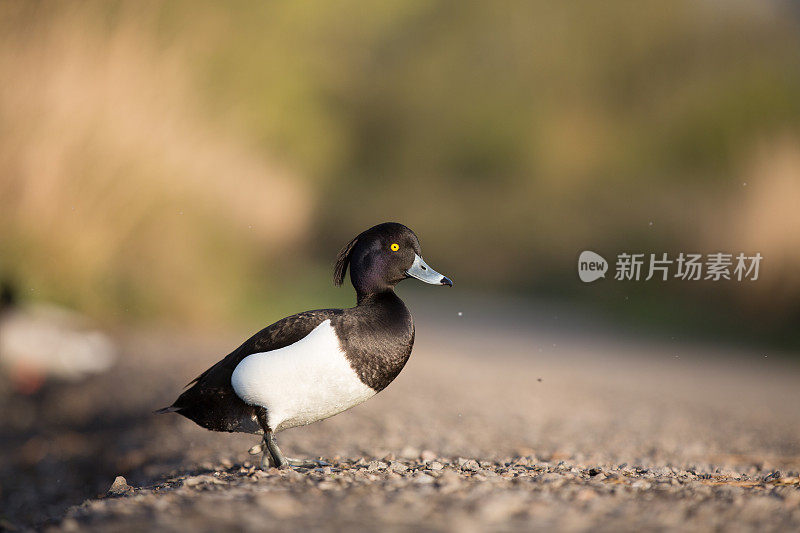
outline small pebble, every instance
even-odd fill
[[[478,462],[474,460],[469,460],[460,465],[461,471],[477,472],[480,470],[480,466]]]
[[[407,472],[408,468],[405,464],[395,461],[390,464],[390,470],[396,473],[402,473]]]
[[[385,463],[381,461],[371,461],[368,466],[367,470],[371,472],[373,471],[384,470],[389,466]]]
[[[108,494],[114,496],[120,496],[128,493],[133,491],[132,487],[128,485],[126,479],[122,476],[117,476],[108,491]]]

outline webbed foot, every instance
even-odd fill
[[[290,458],[286,458],[286,461],[289,466],[300,468],[316,468],[320,467],[331,466],[331,464],[321,459],[313,460],[307,460]]]

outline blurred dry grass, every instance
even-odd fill
[[[276,301],[282,274],[291,270],[297,293],[318,291],[332,255],[351,234],[381,220],[401,220],[419,232],[430,260],[465,287],[574,295],[613,306],[640,292],[642,308],[657,309],[666,298],[690,307],[701,301],[736,311],[737,320],[770,317],[768,322],[789,327],[800,310],[800,224],[795,206],[800,178],[800,10],[787,2],[508,2],[501,5],[477,2],[275,3],[234,1],[2,3],[0,70],[0,271],[45,296],[106,316],[174,316],[183,321],[201,321]],[[761,281],[751,285],[593,285],[590,293],[577,283],[573,261],[583,248],[602,252],[759,251],[765,256]]]
[[[5,21],[0,49],[0,167],[0,222],[5,230],[0,235],[2,269],[55,297],[99,314],[111,305],[134,307],[133,315],[173,311],[191,320],[213,317],[232,302],[224,300],[246,289],[263,256],[272,256],[306,236],[312,206],[303,182],[253,148],[242,134],[206,116],[190,83],[186,54],[178,44],[159,49],[147,38],[153,23],[152,13],[130,4],[112,27],[105,27],[97,6],[78,4],[32,6],[3,2],[0,18]]]
[[[800,208],[800,138],[793,135],[757,146],[742,174],[742,190],[734,196],[728,207],[728,215],[722,219],[728,224],[718,230],[720,234],[716,240],[731,248],[737,247],[748,250],[759,251],[769,259],[771,272],[765,279],[761,295],[779,300],[777,304],[780,308],[788,304],[787,300],[796,299],[800,292]]]

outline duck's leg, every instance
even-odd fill
[[[279,468],[284,468],[289,466],[301,468],[313,468],[317,467],[330,466],[330,463],[320,460],[306,460],[290,458],[285,457],[277,445],[273,432],[269,431],[269,437],[265,437],[262,445],[259,445],[259,448],[264,450],[262,458],[262,468],[268,468],[271,466],[276,466]]]
[[[261,407],[256,407],[256,417],[263,431],[263,443],[259,451],[263,450],[261,465],[261,469],[267,469],[273,466],[280,468],[286,468],[289,464],[277,445],[272,428],[269,427],[266,410]],[[253,447],[251,451],[255,450],[259,447]]]
[[[261,464],[263,468],[269,468],[270,466],[274,466],[278,468],[286,468],[290,464],[284,456],[279,448],[275,439],[273,431],[269,430],[268,432],[265,432],[264,441],[266,449],[263,454]]]
[[[255,446],[250,449],[250,454],[257,454],[263,452],[261,463],[261,469],[267,469],[273,466],[280,468],[285,468],[289,466],[305,468],[311,468],[323,466],[331,466],[327,462],[319,460],[303,460],[290,458],[286,458],[281,451],[276,442],[273,430],[269,427],[266,410],[259,406],[256,410],[256,416],[258,421],[262,428],[264,436],[261,444]]]

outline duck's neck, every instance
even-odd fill
[[[339,335],[352,366],[358,374],[361,381],[376,391],[382,390],[397,376],[410,356],[414,340],[414,328],[413,319],[404,302],[390,289],[366,294],[359,294],[358,305],[346,311],[350,317],[346,329]]]
[[[357,306],[353,309],[356,314],[361,317],[361,324],[371,325],[373,334],[379,331],[389,336],[407,341],[409,337],[413,337],[413,317],[403,301],[391,290],[367,294],[359,298]]]
[[[356,287],[357,299],[357,306],[379,305],[386,303],[393,303],[396,301],[402,303],[402,301],[395,293],[392,287],[385,287],[378,290],[360,290]]]

